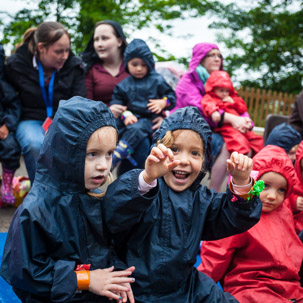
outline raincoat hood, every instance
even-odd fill
[[[219,70],[221,71],[213,71],[210,75],[210,76],[206,82],[205,87],[205,92],[207,93],[212,92],[215,87],[217,87],[229,89],[230,93],[230,96],[234,95],[237,93],[235,91],[231,80],[230,77],[227,72],[223,71]]]
[[[216,44],[206,43],[201,43],[197,44],[193,47],[192,56],[191,60],[189,64],[189,68],[190,72],[194,71],[200,63],[203,58],[212,50],[214,49],[218,49],[219,50],[218,46]],[[223,70],[223,59],[220,68],[220,70]]]
[[[295,167],[296,174],[301,183],[303,183],[303,179],[302,176],[300,163],[303,158],[303,141],[301,141],[296,152],[296,156]]]
[[[153,139],[154,143],[156,143],[163,138],[168,131],[172,131],[180,129],[192,130],[196,132],[201,136],[204,146],[204,155],[203,170],[204,172],[200,174],[194,184],[201,181],[204,176],[206,171],[210,169],[211,159],[211,132],[210,128],[208,124],[201,115],[199,111],[196,107],[189,106],[184,108],[179,109],[169,116],[164,119],[160,127],[156,132]]]
[[[256,179],[259,180],[262,175],[269,172],[275,172],[281,174],[287,181],[288,186],[287,191],[285,198],[287,198],[290,194],[292,192],[293,186],[295,183],[295,170],[291,161],[287,155],[284,149],[277,146],[269,145],[265,147],[258,153],[253,157],[253,170],[258,171],[258,175]]]
[[[68,100],[64,100],[60,101],[58,110],[47,132],[40,152],[34,184],[37,182],[45,183],[63,192],[85,192],[84,172],[87,142],[94,131],[105,126],[110,126],[116,128],[114,117],[106,105],[98,100],[98,102],[80,97],[74,97]]]
[[[278,125],[271,131],[266,141],[266,145],[274,145],[278,146],[282,148],[288,153],[291,149],[294,146],[300,143],[302,139],[300,133],[295,129],[287,123],[283,123]]]
[[[88,72],[93,64],[94,64],[99,61],[101,61],[98,56],[94,48],[94,34],[96,27],[97,27],[102,24],[107,24],[112,26],[117,36],[117,37],[122,39],[122,44],[121,48],[122,54],[123,54],[128,43],[127,43],[125,35],[122,29],[121,24],[115,21],[111,20],[103,20],[103,21],[96,23],[93,34],[92,35],[85,49],[81,55],[81,57],[85,65],[85,69],[87,73]]]
[[[129,73],[128,67],[127,66],[129,61],[134,58],[139,58],[145,61],[145,62],[148,66],[148,72],[150,72],[155,69],[155,64],[152,53],[147,45],[143,40],[139,39],[134,39],[127,47],[124,54],[124,58],[125,70]]]

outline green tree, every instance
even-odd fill
[[[53,1],[43,0],[39,0],[37,9],[25,9],[17,13],[16,16],[9,16],[10,22],[4,26],[0,24],[3,29],[4,38],[2,43],[16,43],[21,41],[23,34],[28,27],[35,26],[45,20],[52,20],[59,21],[68,27],[72,37],[72,45],[76,53],[82,52],[91,35],[96,22],[105,19],[112,19],[121,23],[126,33],[130,36],[134,30],[152,27],[171,36],[171,29],[170,20],[204,15],[213,5],[213,1],[203,0],[119,0],[57,0]],[[159,60],[176,59],[165,51],[165,47],[161,46],[155,37],[151,37],[159,51],[157,56]],[[30,0],[25,0],[30,5],[38,1]]]
[[[302,89],[303,63],[303,18],[302,1],[288,0],[280,1],[261,0],[248,2],[241,7],[235,4],[225,5],[221,4],[217,6],[213,13],[220,21],[214,23],[209,27],[221,30],[225,29],[218,36],[218,41],[223,42],[230,51],[229,55],[225,60],[225,65],[230,73],[235,72],[236,76],[237,70],[241,69],[247,72],[246,80],[240,82],[244,86],[258,87],[293,93],[297,93]],[[248,78],[252,71],[259,75],[256,79]],[[249,9],[243,8],[249,4]]]

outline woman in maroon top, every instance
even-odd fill
[[[86,66],[86,75],[85,82],[87,89],[87,95],[89,99],[103,102],[108,105],[111,100],[114,86],[130,75],[124,70],[123,54],[127,44],[126,39],[121,26],[119,23],[111,20],[105,20],[96,23],[93,34],[85,50],[82,55],[82,58]],[[110,108],[115,116],[118,116],[127,109],[120,105],[112,105]]]
[[[89,99],[103,102],[108,105],[112,98],[112,94],[115,86],[117,84],[130,75],[124,69],[123,55],[127,44],[127,42],[121,26],[118,22],[111,20],[105,20],[96,23],[93,34],[86,48],[82,54],[82,58],[85,65],[86,73],[86,79],[87,95]],[[137,168],[143,168],[150,149],[150,138],[145,138],[131,156],[138,162]],[[127,108],[118,104],[116,104],[109,107],[115,117],[119,117]],[[123,160],[118,170],[118,175],[119,175],[135,167],[133,167],[128,160]],[[153,121],[153,131],[159,128],[163,119],[162,117],[156,117]]]

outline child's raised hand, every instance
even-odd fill
[[[234,184],[239,185],[245,185],[249,183],[251,170],[252,170],[253,160],[250,158],[244,155],[237,152],[233,152],[230,157],[231,158],[227,160],[227,169],[228,173],[230,173],[233,178],[233,180]]]
[[[164,99],[150,99],[148,104],[147,106],[149,110],[150,110],[154,113],[159,114],[166,106],[166,100]]]
[[[127,116],[124,121],[125,126],[133,124],[138,122],[138,120],[136,116],[134,115],[129,115],[131,116]]]
[[[122,302],[122,297],[120,294],[123,292],[128,293],[132,290],[126,284],[134,282],[134,278],[129,277],[135,269],[134,267],[131,267],[126,270],[120,271],[114,271],[114,266],[104,269],[99,269],[90,271],[90,280],[89,291],[98,295],[108,297],[108,298],[117,300],[117,302]],[[131,291],[130,297],[134,297],[133,296]],[[133,303],[135,301],[129,301]]]
[[[297,198],[296,205],[297,211],[303,211],[303,197],[298,196],[300,197]]]
[[[160,177],[164,176],[166,174],[178,165],[180,164],[180,160],[174,160],[174,156],[172,151],[163,144],[159,144],[157,147],[153,147],[150,154],[147,158],[145,165],[145,169],[143,172],[143,178],[146,183],[151,184],[155,180]]]
[[[0,128],[0,139],[2,140],[6,139],[9,133],[9,131],[6,125],[4,123]]]

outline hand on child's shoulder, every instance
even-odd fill
[[[252,169],[253,161],[252,159],[244,155],[237,152],[233,152],[230,157],[231,158],[227,160],[227,169],[228,173],[230,173],[234,180],[235,184],[242,185],[247,184],[247,180],[249,180],[250,173]]]
[[[163,176],[177,166],[181,162],[178,160],[174,160],[174,156],[172,150],[164,145],[162,143],[157,146],[152,148],[151,152],[147,159],[145,163],[145,169],[143,172],[143,177],[145,182],[149,184],[153,182],[156,179]]]

